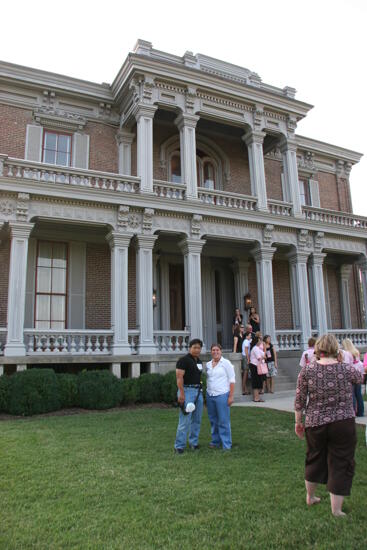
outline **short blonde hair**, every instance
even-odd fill
[[[355,359],[360,356],[360,354],[358,350],[354,345],[352,341],[348,338],[347,338],[342,341],[342,346],[344,350],[350,352]]]
[[[319,337],[316,342],[315,346],[315,350],[314,352],[317,359],[323,356],[327,357],[331,357],[338,358],[339,345],[337,340],[333,334],[326,334]]]

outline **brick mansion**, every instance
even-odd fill
[[[367,218],[353,215],[349,179],[352,167],[362,158],[359,153],[297,134],[297,125],[313,107],[297,98],[295,88],[265,84],[256,72],[204,55],[187,52],[181,57],[154,49],[151,43],[139,39],[111,84],[100,84],[0,61],[0,370],[5,373],[39,364],[108,364],[117,376],[171,368],[180,353],[186,352],[189,336],[202,338],[207,348],[218,340],[227,350],[232,348],[232,319],[235,306],[247,317],[246,307],[251,303],[259,310],[262,333],[270,334],[280,354],[301,353],[311,335],[332,332],[340,339],[349,336],[358,346],[367,346]]]

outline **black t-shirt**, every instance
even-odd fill
[[[189,353],[177,361],[176,368],[185,371],[184,377],[184,385],[196,385],[200,384],[201,379],[202,367],[202,362],[200,358],[196,359]]]
[[[236,353],[242,353],[242,347],[244,340],[244,336],[243,338],[240,334],[238,337],[237,335],[237,342],[236,349]]]
[[[270,344],[269,348],[266,350],[265,355],[266,362],[274,362],[275,360],[274,353],[274,349],[272,344]]]
[[[250,323],[252,327],[252,331],[255,333],[259,331],[260,331],[260,323],[256,322],[255,320],[251,318],[249,321],[249,325]]]
[[[235,316],[233,318],[233,324],[234,326],[238,325],[242,325],[243,323],[243,316],[244,315],[240,314],[239,317]]]

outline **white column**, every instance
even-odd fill
[[[201,240],[185,239],[179,243],[184,256],[185,299],[185,323],[187,328],[190,332],[191,338],[198,338],[203,339],[202,299],[201,276],[201,254],[205,241]]]
[[[116,133],[116,138],[118,146],[118,168],[119,174],[127,175],[131,175],[131,145],[134,140],[135,136],[134,134],[125,129],[121,129]]]
[[[182,113],[174,120],[180,132],[180,147],[181,169],[181,182],[186,185],[186,198],[191,199],[197,199],[198,194],[197,187],[197,174],[196,151],[196,126],[200,116]]]
[[[342,264],[339,269],[340,298],[340,302],[342,321],[342,325],[343,329],[348,329],[352,328],[351,313],[350,305],[349,288],[349,281],[352,269],[352,264]]]
[[[138,235],[136,238],[136,244],[137,258],[136,265],[137,287],[137,324],[140,330],[138,353],[151,354],[156,354],[156,349],[153,338],[153,269],[153,257],[152,253],[155,242],[158,237],[155,235]]]
[[[367,259],[363,259],[357,264],[360,270],[361,275],[362,289],[362,295],[361,297],[363,301],[361,311],[364,328],[367,328]]]
[[[128,252],[131,236],[112,231],[106,236],[111,250],[111,327],[114,332],[112,351],[113,355],[132,354],[128,340]]]
[[[275,327],[274,295],[273,284],[272,259],[276,249],[271,247],[259,247],[253,251],[253,254],[256,264],[258,295],[260,321],[261,331],[263,335],[268,334],[271,336],[272,342],[276,342]]]
[[[293,215],[296,217],[303,217],[300,195],[298,174],[297,159],[296,155],[297,145],[295,141],[285,139],[279,144],[283,159],[283,166],[284,180],[287,192],[287,195],[292,203],[293,207]]]
[[[112,363],[110,366],[110,372],[115,376],[118,378],[121,378],[121,363]]]
[[[232,265],[234,276],[235,298],[235,307],[238,307],[243,314],[244,312],[244,297],[248,292],[248,276],[249,262],[241,260],[236,260]]]
[[[310,260],[310,264],[312,275],[312,283],[314,299],[314,303],[318,333],[319,336],[328,333],[328,325],[326,303],[326,295],[324,285],[324,281],[323,264],[326,254],[322,253],[313,253]]]
[[[266,134],[260,131],[250,131],[242,137],[248,147],[249,167],[250,171],[251,189],[252,195],[257,197],[257,209],[260,211],[268,211],[266,185],[264,164],[263,145],[264,138]]]
[[[26,222],[9,222],[11,242],[10,263],[9,273],[8,296],[7,319],[7,339],[4,351],[4,356],[26,356],[26,351],[23,332],[24,328],[26,285],[28,247],[29,237],[34,225]]]
[[[143,104],[138,106],[135,116],[137,121],[137,174],[141,179],[141,183],[140,188],[142,192],[149,193],[153,193],[153,118],[158,106],[150,105],[145,105]]]
[[[308,277],[307,260],[310,253],[297,250],[288,256],[289,260],[294,291],[292,298],[296,300],[294,305],[299,326],[294,327],[301,331],[301,345],[302,349],[307,349],[307,342],[311,335],[311,326],[310,301],[308,287]]]
[[[158,266],[159,262],[159,254],[153,254],[153,278],[152,283],[153,289],[156,294],[156,304],[153,303],[153,330],[160,330],[160,316],[159,312],[161,299],[160,301],[159,278],[159,270]]]

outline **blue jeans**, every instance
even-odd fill
[[[356,411],[356,416],[360,417],[365,415],[364,414],[364,403],[362,394],[361,389],[361,384],[354,384],[353,387],[353,404],[354,408]]]
[[[211,444],[218,447],[222,444],[223,449],[231,449],[232,445],[230,418],[230,408],[227,403],[228,402],[229,392],[216,396],[212,396],[206,395],[206,400],[209,419],[211,426]]]
[[[187,438],[189,438],[189,446],[197,446],[199,437],[203,407],[203,397],[202,390],[196,403],[196,408],[192,413],[184,414],[181,408],[179,410],[179,420],[174,447],[177,449],[182,449],[186,448]],[[198,393],[198,388],[192,388],[184,386],[185,398],[184,408],[190,402],[194,403]]]

